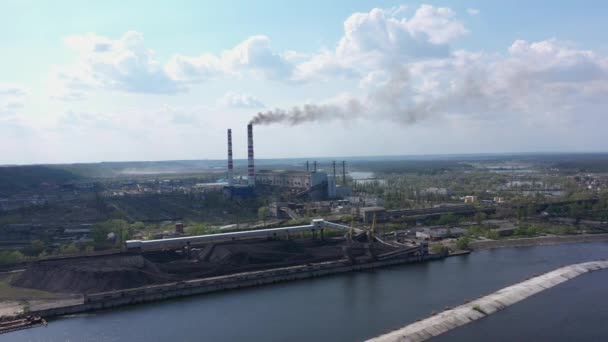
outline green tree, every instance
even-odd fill
[[[475,222],[479,225],[481,225],[486,218],[488,216],[485,213],[481,212],[477,212],[475,215]]]
[[[98,223],[94,225],[91,234],[93,239],[96,246],[103,248],[107,248],[115,246],[119,246],[132,235],[132,229],[126,220],[119,219],[113,219]],[[119,237],[117,238],[114,245],[112,241],[108,241],[108,234],[114,233]]]
[[[1,252],[0,253],[0,265],[5,265],[16,264],[21,262],[25,260],[25,256],[19,251],[3,251]]]
[[[536,208],[535,204],[531,203],[527,205],[526,210],[526,217],[534,217],[536,214]]]
[[[528,230],[528,226],[523,224],[519,224],[521,225],[514,231],[514,235],[519,236],[527,236],[530,234]]]
[[[469,249],[470,240],[468,237],[464,236],[459,238],[458,238],[456,242],[456,247],[460,250],[465,250]]]
[[[69,243],[71,244],[64,245],[60,247],[60,254],[70,255],[71,254],[75,254],[80,252],[80,250],[76,244],[74,243]]]
[[[40,240],[33,240],[30,245],[24,249],[24,253],[27,255],[32,256],[37,256],[41,254],[46,248],[44,241]]]
[[[212,233],[211,229],[207,226],[199,223],[200,224],[193,224],[188,226],[187,231],[188,235],[204,235]]]
[[[264,226],[266,224],[266,220],[269,215],[269,211],[268,207],[267,207],[263,206],[265,207],[260,207],[258,210],[258,219],[263,222]]]
[[[434,254],[440,254],[445,255],[449,253],[449,251],[448,247],[445,246],[440,244],[433,244],[431,248],[431,252]]]
[[[539,227],[535,226],[536,225],[531,225],[527,230],[527,235],[531,237],[538,235],[540,231]]]
[[[138,221],[131,224],[131,228],[136,231],[143,230],[147,227],[146,226],[143,222],[139,221]]]
[[[576,223],[578,224],[583,216],[583,209],[580,204],[573,203],[568,206],[570,218],[571,217],[576,219]]]
[[[495,230],[489,230],[487,234],[486,235],[487,238],[495,240],[499,238],[499,235],[497,231]]]
[[[449,214],[445,214],[441,215],[437,223],[440,225],[454,225],[459,223],[460,221],[459,217],[455,215],[452,213],[447,213]]]

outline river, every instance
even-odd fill
[[[536,274],[542,273],[564,265],[608,257],[608,242],[589,243],[486,250],[462,257],[455,257],[433,262],[384,268],[371,271],[346,274],[167,301],[50,320],[48,328],[35,328],[0,336],[0,341],[314,341],[360,341],[400,327],[446,307],[462,304],[465,299],[471,299],[490,293]],[[529,311],[539,310],[539,307],[528,307]],[[477,323],[473,323],[467,328],[473,329]],[[554,313],[549,311],[545,314],[549,316]]]
[[[492,341],[497,342],[520,341],[583,342],[608,341],[608,326],[605,322],[608,318],[608,306],[605,301],[608,296],[608,270],[583,275],[516,304],[506,310],[500,311],[476,322],[451,331],[432,340],[432,342],[457,342],[480,341],[492,336]]]

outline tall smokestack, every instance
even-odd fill
[[[335,181],[336,179],[336,162],[335,159],[332,163],[333,167],[333,175]]]
[[[253,126],[250,122],[247,127],[248,141],[248,185],[253,186],[255,185],[255,177],[254,158],[253,135]]]
[[[233,162],[232,141],[232,134],[231,129],[227,129],[227,138],[228,158],[227,164],[228,170],[228,181],[229,185],[233,185],[234,181],[233,176]]]

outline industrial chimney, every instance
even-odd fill
[[[248,185],[250,186],[254,186],[255,184],[255,177],[254,158],[253,135],[253,126],[250,122],[247,127],[248,141]]]
[[[233,168],[233,162],[232,141],[232,136],[231,129],[227,129],[227,137],[228,159],[227,164],[228,170],[228,174],[227,176],[229,185],[233,185],[234,181]]]

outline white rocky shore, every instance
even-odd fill
[[[502,289],[494,293],[440,313],[391,332],[369,340],[376,342],[391,342],[395,341],[406,342],[414,342],[423,341],[484,317],[552,287],[588,272],[608,268],[608,260],[601,260],[566,266]]]

